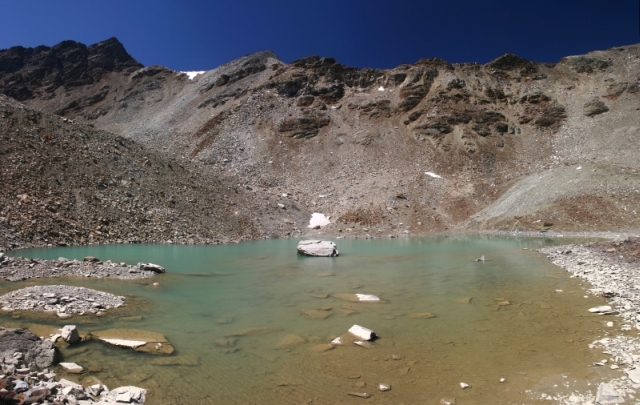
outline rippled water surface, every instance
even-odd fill
[[[148,404],[324,404],[373,402],[383,404],[437,404],[441,397],[457,397],[458,404],[531,403],[525,391],[545,381],[560,381],[564,378],[594,379],[587,366],[602,355],[589,350],[586,345],[602,333],[602,321],[589,315],[586,309],[604,302],[596,297],[584,298],[584,285],[550,263],[534,249],[557,242],[550,240],[471,236],[382,240],[338,240],[339,258],[309,258],[296,255],[297,240],[274,240],[219,246],[145,245],[117,245],[39,249],[14,252],[27,257],[80,259],[88,255],[119,262],[152,262],[167,267],[167,273],[148,280],[126,281],[85,279],[56,279],[0,284],[1,292],[35,284],[64,282],[111,292],[129,297],[129,307],[102,318],[83,316],[63,321],[49,315],[0,314],[1,324],[32,327],[44,335],[65,324],[76,324],[82,332],[113,328],[137,328],[163,333],[176,349],[174,365],[158,365],[159,357],[90,342],[63,350],[65,360],[77,362],[87,370],[84,374],[68,377],[88,383],[96,378],[111,387],[134,384],[149,389]],[[380,337],[369,349],[350,344],[322,352],[320,346],[345,333],[355,323],[373,329]],[[353,303],[331,296],[348,293],[376,294],[383,303]],[[376,391],[379,383],[391,384],[392,390],[384,393]],[[370,393],[370,400],[349,396],[350,392]],[[463,391],[458,384],[463,381],[473,386]],[[143,315],[141,320],[123,321],[133,315]],[[417,315],[429,312],[437,316],[428,319]],[[489,261],[473,261],[483,254]]]

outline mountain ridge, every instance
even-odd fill
[[[521,230],[542,229],[545,223],[567,230],[602,229],[638,229],[640,221],[631,207],[640,202],[638,151],[633,146],[640,135],[640,46],[633,45],[562,58],[558,63],[532,62],[508,53],[485,64],[452,64],[434,57],[388,69],[361,69],[344,66],[332,58],[310,56],[286,64],[270,51],[247,55],[194,77],[159,66],[144,67],[131,61],[95,77],[94,81],[80,84],[73,80],[48,92],[46,86],[31,82],[31,97],[23,100],[29,107],[57,114],[133,140],[154,151],[193,163],[198,169],[241,191],[256,209],[251,216],[268,235],[306,234],[302,218],[315,211],[331,215],[333,224],[318,232],[336,234],[420,234],[450,230],[475,230],[482,229]],[[0,91],[8,95],[19,93],[24,83],[8,80],[21,72],[5,73],[0,69]],[[91,71],[82,61],[76,71],[85,78]],[[441,179],[426,176],[425,172],[437,173]],[[0,51],[0,67],[6,55]],[[290,218],[295,205],[295,220]]]

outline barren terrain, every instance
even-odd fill
[[[536,63],[508,54],[486,64],[453,64],[437,59],[424,59],[388,70],[349,68],[330,58],[312,56],[286,64],[270,52],[255,53],[193,77],[159,66],[142,67],[114,38],[88,47],[69,40],[53,47],[15,48],[0,51],[0,91],[16,100],[2,98],[0,182],[3,186],[0,220],[0,241],[5,248],[50,244],[132,241],[202,243],[314,233],[377,236],[475,230],[513,230],[622,231],[639,229],[640,177],[637,145],[640,133],[640,46],[632,45],[565,58],[557,63]],[[305,228],[312,212],[327,214],[333,223],[317,232]]]

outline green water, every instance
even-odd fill
[[[32,258],[55,259],[61,256],[77,260],[89,255],[118,262],[151,262],[164,266],[168,273],[146,280],[127,281],[84,279],[52,279],[0,284],[0,293],[30,285],[66,283],[94,288],[130,297],[128,308],[102,318],[84,316],[62,321],[48,315],[20,314],[18,321],[6,313],[0,315],[1,324],[42,328],[76,323],[82,332],[113,328],[138,328],[163,333],[177,350],[173,355],[184,364],[165,366],[154,364],[158,357],[91,342],[64,350],[65,360],[79,363],[90,371],[72,378],[87,383],[97,378],[111,388],[121,385],[136,385],[149,389],[148,404],[240,404],[361,403],[368,400],[384,404],[437,403],[441,397],[457,397],[460,404],[519,403],[528,401],[522,391],[545,379],[563,374],[578,378],[591,378],[586,366],[597,359],[586,345],[602,332],[600,321],[589,317],[586,308],[604,303],[597,297],[583,298],[585,287],[534,250],[559,241],[475,236],[381,240],[338,240],[339,258],[310,258],[297,255],[293,239],[271,240],[220,246],[156,245],[107,245],[23,250],[13,254]],[[355,323],[373,329],[381,337],[368,349],[349,344],[321,353],[316,347],[344,334]],[[378,295],[384,303],[356,303],[333,298],[331,294],[362,293]],[[238,332],[251,328],[272,328],[260,334],[232,337]],[[311,318],[300,311],[316,309],[330,315],[324,319]],[[374,396],[367,400],[346,395],[350,392],[367,392]],[[378,383],[392,384],[391,392],[377,392]],[[143,315],[139,322],[122,321],[122,316]],[[410,317],[427,311],[437,317],[428,319]],[[294,345],[283,345],[292,335],[299,337]],[[473,389],[460,390],[461,380],[472,385]],[[473,261],[484,254],[487,262]],[[231,346],[219,346],[227,338]],[[509,383],[497,383],[503,376]]]

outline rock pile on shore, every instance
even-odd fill
[[[619,314],[622,320],[612,317],[606,319],[607,326],[612,327],[613,334],[592,342],[588,347],[601,350],[605,357],[602,361],[592,364],[597,367],[608,367],[612,370],[619,370],[620,374],[607,383],[601,384],[595,399],[583,394],[574,394],[565,398],[560,397],[554,398],[562,404],[587,403],[594,399],[596,403],[622,403],[627,399],[633,399],[640,384],[640,338],[628,335],[634,329],[640,329],[640,261],[636,260],[640,253],[640,240],[636,238],[629,238],[623,241],[611,241],[579,245],[571,245],[547,247],[540,249],[553,263],[569,271],[573,276],[583,278],[595,288],[588,289],[590,293],[608,298],[613,308],[606,313]],[[606,399],[602,392],[607,391]],[[577,397],[580,402],[574,402]]]
[[[5,257],[0,257],[0,278],[9,281],[20,281],[32,278],[63,277],[67,276],[78,277],[110,278],[123,279],[133,279],[148,278],[158,273],[163,271],[153,270],[149,264],[144,264],[133,266],[123,262],[119,263],[115,263],[108,260],[104,262],[89,260],[85,261],[71,260],[61,258],[54,260],[29,259],[18,257]]]
[[[147,390],[132,386],[119,387],[110,391],[105,385],[99,383],[86,387],[66,379],[55,381],[56,373],[50,368],[54,362],[55,349],[50,341],[41,339],[30,331],[23,329],[12,329],[0,327],[0,403],[20,405],[25,404],[91,404],[102,405],[127,403],[132,404],[141,404],[145,402]]]
[[[587,280],[594,288],[590,289],[591,293],[608,298],[623,319],[637,327],[640,327],[640,264],[636,262],[625,262],[614,260],[606,254],[602,253],[599,244],[589,244],[585,245],[571,245],[548,247],[540,249],[553,263],[567,270],[575,276]]]
[[[82,287],[59,285],[49,285],[45,286],[32,286],[10,292],[0,297],[0,303],[4,311],[45,311],[54,312],[63,318],[67,315],[75,314],[82,315],[87,313],[100,314],[106,310],[123,306],[125,298],[121,296]]]

